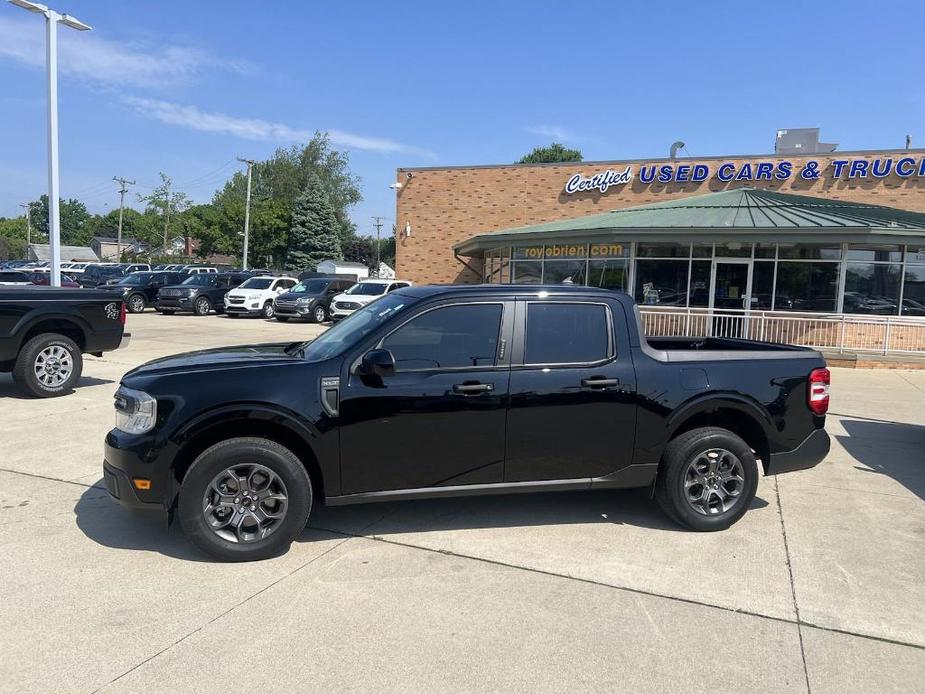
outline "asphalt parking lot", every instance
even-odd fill
[[[682,531],[667,521],[643,491],[609,491],[426,501],[321,509],[289,553],[275,560],[239,565],[210,563],[178,531],[130,516],[109,499],[101,484],[101,440],[113,421],[111,399],[123,372],[154,357],[210,346],[298,339],[324,329],[314,325],[147,313],[128,317],[133,344],[101,358],[88,357],[78,392],[55,400],[21,399],[7,374],[0,375],[0,581],[0,691],[262,691],[498,691],[577,690],[641,692],[920,692],[925,675],[925,371],[833,370],[832,453],[817,469],[762,480],[753,509],[726,533],[699,534]]]

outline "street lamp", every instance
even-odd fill
[[[59,13],[44,5],[24,0],[9,0],[12,4],[32,12],[44,15],[46,22],[46,59],[48,94],[48,205],[49,215],[48,224],[51,259],[50,285],[61,286],[60,271],[60,228],[58,150],[57,75],[57,24],[60,23],[79,31],[86,31],[92,28],[71,16]]]

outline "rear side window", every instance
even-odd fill
[[[611,354],[609,335],[609,326],[606,306],[597,304],[557,303],[528,303],[527,308],[524,364],[571,364],[596,362],[609,358]]]
[[[441,307],[421,314],[396,330],[383,340],[382,347],[391,351],[394,357],[397,371],[493,366],[496,361],[503,306],[499,304],[474,304]]]

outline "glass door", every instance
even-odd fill
[[[748,337],[748,316],[751,305],[752,261],[748,259],[716,259],[713,263],[713,268],[710,297],[710,307],[714,313],[712,324],[713,335],[723,337]]]

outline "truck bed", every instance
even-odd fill
[[[792,359],[821,358],[820,354],[812,348],[742,339],[715,337],[650,337],[646,339],[642,349],[660,361],[697,361],[761,359]]]

